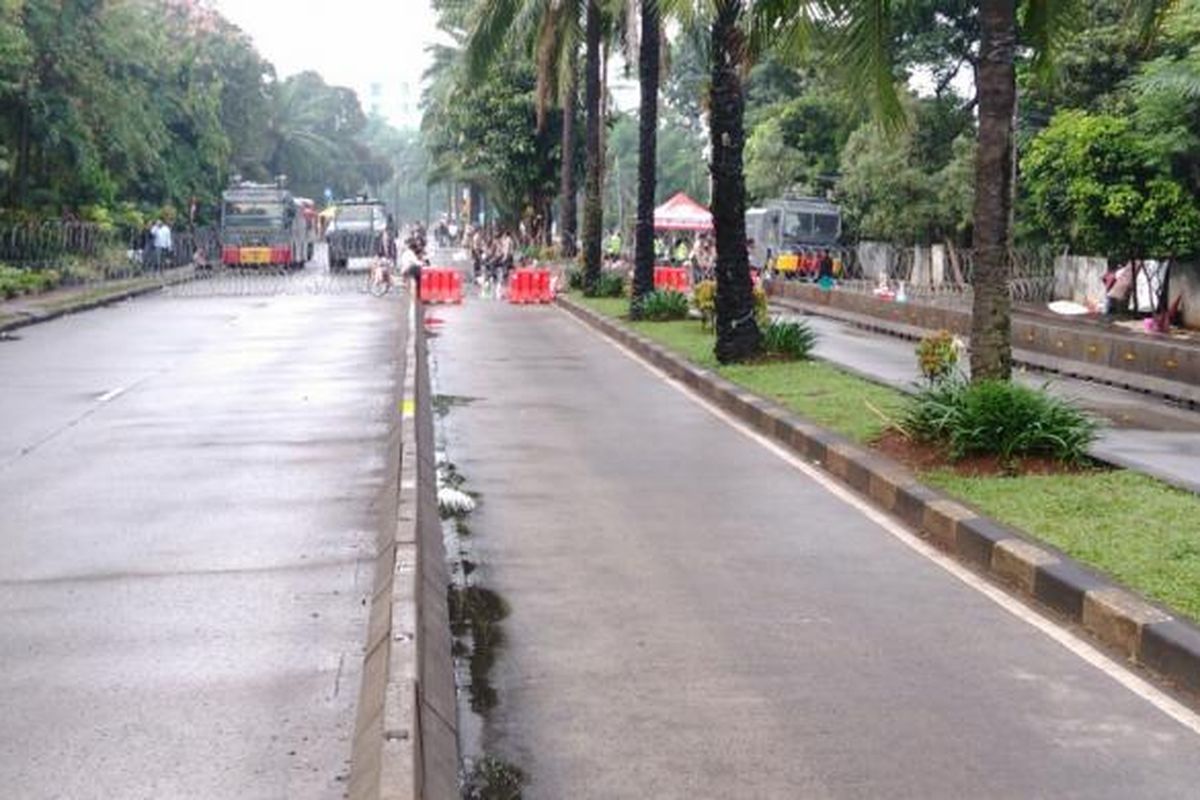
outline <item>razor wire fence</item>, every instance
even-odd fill
[[[323,243],[309,242],[297,264],[225,263],[218,228],[207,226],[172,230],[169,248],[157,248],[148,229],[70,221],[31,221],[0,224],[0,300],[35,298],[60,290],[163,286],[176,297],[325,294],[345,294],[365,292],[369,265],[379,255],[374,236],[342,236],[339,242],[339,260],[333,268]],[[245,235],[239,243],[253,250],[269,250],[267,242]]]
[[[942,247],[899,246],[878,242],[862,242],[855,246],[830,251],[834,258],[840,260],[839,289],[872,294],[885,282],[893,291],[902,282],[908,298],[922,303],[959,308],[970,308],[973,300],[973,287],[976,271],[976,255],[973,250]],[[1050,248],[1014,249],[1009,252],[1010,266],[1009,288],[1013,301],[1019,303],[1045,303],[1054,299],[1056,282],[1055,261],[1057,254]]]

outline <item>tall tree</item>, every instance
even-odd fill
[[[745,183],[743,170],[744,132],[744,98],[740,72],[746,54],[744,37],[738,23],[744,8],[743,0],[716,0],[711,29],[711,82],[710,86],[711,168],[713,183],[712,213],[716,236],[717,263],[716,324],[717,339],[714,353],[721,363],[741,361],[756,356],[761,349],[761,333],[756,323],[745,228]]]
[[[635,267],[630,311],[633,318],[641,317],[642,299],[653,290],[654,246],[654,216],[656,185],[658,106],[661,30],[659,15],[658,0],[641,0],[641,35],[639,59],[640,104],[639,121],[638,197],[635,235]]]
[[[974,210],[974,239],[975,261],[970,360],[972,376],[977,380],[988,378],[1009,379],[1012,367],[1011,338],[1011,311],[1009,247],[1013,184],[1013,122],[1016,99],[1014,56],[1017,44],[1016,4],[1011,0],[980,0],[981,39],[977,83],[979,122]]]
[[[584,282],[586,288],[594,287],[599,280],[601,264],[601,242],[603,222],[602,189],[603,154],[601,150],[601,130],[603,119],[603,110],[601,106],[601,50],[603,30],[600,0],[586,0],[585,55],[586,174],[585,183],[585,202],[583,228]]]
[[[578,98],[577,64],[578,48],[574,45],[567,54],[566,81],[562,95],[562,129],[559,228],[561,254],[565,258],[573,258],[577,251],[577,239],[578,219],[576,199],[576,163],[575,127]]]

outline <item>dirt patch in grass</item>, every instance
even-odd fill
[[[1067,463],[1051,457],[1028,456],[1006,461],[995,455],[977,455],[954,460],[944,446],[914,439],[895,429],[887,429],[869,443],[871,447],[918,473],[944,469],[964,477],[1005,477],[1035,475],[1059,475],[1091,473],[1111,469],[1095,462]]]

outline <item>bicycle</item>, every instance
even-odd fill
[[[393,273],[391,262],[387,259],[376,259],[368,270],[367,285],[367,290],[373,297],[384,297],[396,284]]]

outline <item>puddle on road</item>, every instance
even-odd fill
[[[478,714],[484,715],[498,704],[498,696],[490,680],[490,673],[497,656],[505,641],[503,628],[500,624],[509,614],[508,604],[496,592],[477,586],[457,586],[452,584],[448,589],[448,602],[451,631],[455,640],[455,651],[466,656],[468,681],[466,686],[471,710]]]
[[[462,797],[466,800],[520,800],[526,777],[520,769],[499,759],[488,756],[481,759],[476,763],[462,786]]]
[[[435,394],[432,398],[432,404],[435,415],[439,418],[443,418],[447,416],[453,408],[468,406],[479,401],[480,398],[443,394]]]
[[[436,420],[435,432],[439,495],[447,494],[447,503],[439,503],[443,537],[451,576],[447,596],[458,699],[458,724],[463,763],[460,772],[461,796],[470,800],[520,800],[527,778],[521,769],[487,752],[488,715],[501,701],[491,679],[492,669],[503,650],[505,638],[502,622],[509,614],[509,605],[500,594],[480,584],[481,563],[475,552],[474,535],[469,519],[481,501],[481,494],[470,489],[468,481],[448,453],[447,419],[453,409],[468,406],[480,399],[446,394],[434,394],[433,404]],[[454,493],[461,493],[473,503],[454,502]]]

